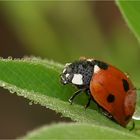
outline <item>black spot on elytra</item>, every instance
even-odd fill
[[[102,69],[106,70],[107,68],[108,70],[108,64],[107,64],[104,62],[96,60],[94,60],[94,63]]]
[[[107,100],[110,104],[111,103],[115,101],[115,96],[113,94],[109,94],[107,98]]]
[[[127,81],[128,80],[122,79],[123,85],[123,87],[126,93],[129,89],[129,85]]]

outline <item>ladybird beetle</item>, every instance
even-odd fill
[[[86,108],[90,105],[90,101],[93,99],[97,104],[101,109],[102,107],[103,114],[120,124],[121,126],[125,127],[132,118],[132,116],[135,110],[136,100],[136,90],[128,76],[115,67],[111,65],[101,61],[94,59],[88,59],[84,58],[86,59],[81,59],[72,63],[67,63],[65,66],[61,75],[61,83],[64,84],[71,84],[76,86],[79,90],[75,92],[71,98],[69,100],[70,103],[72,103],[74,98],[83,91],[84,91],[88,94],[89,98],[87,103],[85,107]]]

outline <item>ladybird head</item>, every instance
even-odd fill
[[[61,74],[61,82],[62,84],[66,84],[70,82],[72,78],[72,76],[70,76],[74,74],[72,74],[73,72],[72,73],[71,63],[66,63],[63,70]]]
[[[89,85],[92,75],[93,71],[93,66],[91,62],[84,60],[80,60],[72,63],[67,63],[65,66],[61,75],[61,83],[64,84],[72,84],[78,86],[84,86]]]

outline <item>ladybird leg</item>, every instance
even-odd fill
[[[104,116],[108,117],[108,118],[113,120],[113,116],[108,112],[102,108],[102,112],[101,112]]]
[[[132,121],[132,128],[129,129],[129,131],[132,131],[135,127],[135,123],[133,119],[132,118],[133,123]]]
[[[84,106],[86,110],[90,105],[90,104],[92,97],[90,93],[90,91],[88,87],[87,89],[85,89],[86,94],[88,97],[88,101],[86,105]]]
[[[90,95],[87,103],[85,106],[85,108],[86,110],[89,106],[92,98],[91,97]]]
[[[72,104],[75,97],[80,94],[83,90],[81,89],[77,91],[69,98],[68,102],[69,100],[70,104]]]

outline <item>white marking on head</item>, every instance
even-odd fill
[[[66,67],[70,65],[72,63],[66,63],[64,67]]]
[[[66,70],[66,67],[63,71],[64,74]]]
[[[94,67],[94,73],[98,73],[100,70],[100,69],[96,64]]]
[[[92,59],[87,59],[87,61],[91,62],[92,61],[94,60]]]
[[[62,79],[64,84],[66,84],[67,83],[63,76],[61,76]]]
[[[84,77],[80,74],[74,74],[72,81],[72,83],[78,85],[82,85],[83,83],[82,77]]]
[[[66,77],[66,78],[71,74],[69,74],[67,72]]]

